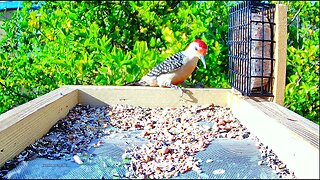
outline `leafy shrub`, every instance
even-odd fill
[[[207,64],[207,70],[199,62],[199,67],[186,82],[191,83],[201,82],[207,87],[230,88],[226,78],[227,74],[228,52],[227,43],[228,23],[228,9],[235,2],[211,1],[206,2],[186,1],[156,1],[151,2],[139,1],[100,1],[88,2],[66,1],[47,1],[39,10],[30,10],[32,3],[25,1],[22,11],[16,11],[11,19],[5,21],[1,27],[7,32],[0,43],[0,113],[37,97],[57,88],[61,85],[122,85],[126,82],[130,82],[138,80],[154,66],[173,53],[183,50],[187,45],[196,38],[202,38],[208,45]],[[289,26],[287,82],[285,102],[286,106],[312,120],[319,116],[319,102],[318,91],[316,86],[318,65],[314,63],[319,55],[318,49],[319,23],[318,12],[319,2],[312,5],[308,4],[302,9],[299,16],[304,27]],[[289,5],[288,19],[291,20],[302,2],[285,2]],[[296,33],[304,35],[296,41]],[[308,56],[302,61],[299,57]],[[302,72],[308,68],[309,72]],[[314,51],[314,55],[309,54]]]
[[[285,106],[292,110],[309,119],[312,120],[318,124],[320,124],[320,104],[319,93],[320,89],[319,82],[319,28],[319,2],[305,2],[294,1],[290,2],[285,2],[288,6],[288,38],[287,61],[287,75],[285,95]]]
[[[0,112],[4,112],[9,109],[44,94],[65,84],[102,85],[123,85],[124,83],[138,80],[154,66],[173,53],[183,50],[188,43],[199,37],[205,40],[209,46],[207,60],[208,69],[200,68],[189,81],[193,83],[201,80],[208,87],[230,87],[226,81],[227,67],[227,48],[226,44],[227,38],[227,10],[226,5],[231,3],[223,2],[210,2],[206,3],[188,2],[134,2],[130,1],[112,2],[86,2],[64,1],[47,1],[39,10],[30,10],[31,2],[24,2],[24,8],[20,11],[15,12],[12,18],[4,22],[2,28],[8,33],[1,41],[0,51],[1,55],[0,94]]]

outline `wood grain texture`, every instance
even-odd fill
[[[29,102],[12,109],[5,113],[0,115],[0,167],[8,160],[12,159],[21,152],[24,148],[33,143],[47,133],[52,126],[60,119],[66,116],[66,115],[71,108],[75,106],[78,101],[78,95],[77,90],[72,89],[68,88],[60,88],[33,100]]]
[[[233,96],[231,106],[232,111],[239,120],[244,125],[265,144],[269,146],[276,153],[280,160],[287,164],[288,168],[294,171],[296,176],[299,178],[304,178],[319,179],[319,126],[313,123],[299,115],[273,102],[266,101],[266,99],[242,97],[243,96]]]
[[[27,146],[43,136],[56,122],[67,114],[69,110],[78,103],[88,104],[93,106],[123,104],[146,107],[174,107],[192,105],[208,105],[212,104],[223,106],[230,107],[235,115],[240,121],[245,126],[265,144],[272,148],[282,161],[287,164],[289,169],[294,171],[298,178],[314,178],[319,179],[319,126],[295,113],[274,102],[271,102],[266,98],[243,97],[242,95],[233,94],[230,89],[216,89],[212,88],[198,89],[190,88],[181,98],[178,90],[167,88],[152,87],[112,86],[64,86],[58,89],[0,115],[0,167],[6,161],[17,155]]]
[[[230,94],[230,89],[199,88],[186,89],[186,90],[182,97],[180,97],[180,92],[177,90],[169,88],[152,87],[132,86],[67,86],[72,87],[79,89],[79,103],[85,104],[96,105],[103,105],[108,104],[112,105],[119,104],[127,104],[135,106],[150,107],[174,107],[185,106],[194,104],[203,105],[209,105],[213,103],[220,106],[227,106],[228,101]]]
[[[273,101],[281,105],[285,104],[284,103],[285,83],[286,75],[286,71],[287,39],[287,6],[282,4],[276,4],[275,15],[275,33],[274,38],[275,42],[274,49],[274,56],[275,60],[274,71],[273,92],[274,97]]]

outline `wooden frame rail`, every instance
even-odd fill
[[[197,89],[187,89],[186,93],[181,98],[178,91],[169,88],[141,87],[103,86],[64,86],[51,92],[6,112],[0,115],[0,166],[17,155],[27,146],[46,134],[53,125],[60,119],[65,116],[72,107],[79,103],[95,106],[110,104],[128,104],[136,106],[149,107],[176,107],[184,105],[208,105],[213,104],[221,106],[229,107],[240,121],[244,125],[263,142],[273,149],[280,159],[284,161],[288,166],[288,168],[294,170],[298,178],[315,178],[319,179],[319,126],[295,113],[275,103],[259,98],[250,98],[239,95],[234,95],[230,89],[215,89],[211,88]]]

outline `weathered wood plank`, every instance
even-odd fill
[[[5,113],[0,115],[0,166],[2,166],[6,161],[11,159],[20,153],[23,149],[37,140],[47,133],[52,126],[60,119],[64,117],[68,112],[78,101],[78,95],[77,90],[69,88],[60,88],[47,94],[37,98],[29,102],[12,109]]]
[[[274,54],[275,61],[274,70],[273,92],[274,97],[272,101],[282,105],[284,104],[285,82],[286,78],[286,71],[287,39],[287,6],[282,4],[276,4],[275,13],[275,30],[274,41],[275,39]]]
[[[239,96],[233,96],[231,106],[232,111],[239,120],[244,125],[264,143],[271,147],[281,160],[286,163],[289,169],[293,170],[298,178],[306,178],[319,179],[319,126],[291,111],[273,102],[269,102],[263,99],[257,98],[251,98]]]
[[[67,86],[70,87],[77,88],[79,91],[79,103],[85,104],[96,105],[100,105],[109,104],[113,105],[118,104],[127,104],[136,106],[149,107],[177,107],[185,105],[197,104],[202,105],[209,105],[213,103],[220,106],[227,106],[228,101],[230,94],[230,89],[224,89],[204,88],[194,89],[196,88],[188,89],[181,98],[178,90],[168,88],[150,87],[117,86]]]
[[[244,97],[240,95],[235,95],[231,93],[231,89],[190,89],[180,98],[179,91],[167,88],[133,87],[109,86],[65,86],[58,89],[0,115],[0,165],[17,155],[27,146],[45,134],[58,120],[66,115],[68,111],[78,103],[87,104],[94,106],[109,104],[128,104],[136,106],[151,107],[176,107],[184,105],[209,105],[213,103],[217,105],[230,107],[235,115],[253,134],[257,135],[260,140],[271,147],[290,169],[294,171],[299,178],[319,178],[319,138],[319,127],[308,120],[285,108],[273,102],[270,102],[265,99]]]

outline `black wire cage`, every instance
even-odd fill
[[[273,40],[274,34],[274,19],[275,5],[257,1],[245,1],[233,7],[229,10],[229,28],[228,32],[229,62],[229,82],[231,86],[239,91],[244,95],[249,96],[260,96],[271,97],[273,96],[272,91],[273,69],[274,62],[273,53],[273,49],[275,41]]]

